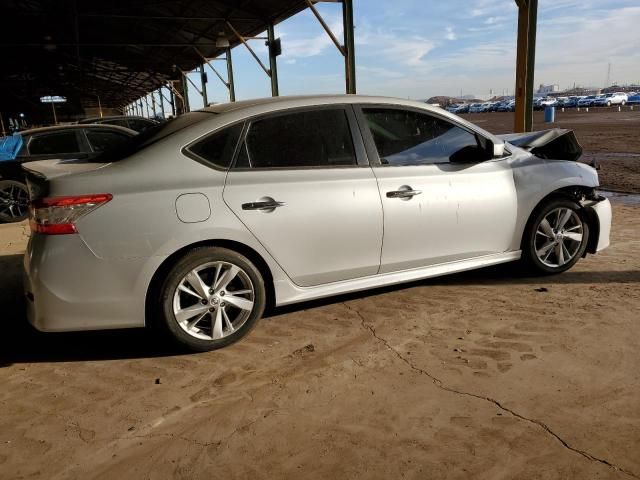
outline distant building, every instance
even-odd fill
[[[560,90],[559,85],[555,84],[548,84],[546,85],[541,83],[537,92],[539,94],[548,94],[552,93],[557,92]]]

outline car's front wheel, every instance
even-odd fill
[[[13,180],[0,180],[0,222],[18,222],[26,219],[28,215],[28,209],[29,195],[26,184]]]
[[[250,331],[262,315],[266,301],[266,293],[263,279],[259,271],[252,262],[242,255],[232,250],[216,247],[195,248],[177,262],[169,272],[161,288],[162,324],[175,340],[182,345],[194,351],[204,351],[217,349],[238,341]]]
[[[548,202],[538,209],[528,227],[523,243],[523,257],[527,264],[537,273],[548,274],[561,273],[572,267],[584,253],[588,242],[589,234],[589,227],[579,205],[568,199],[556,199]]]

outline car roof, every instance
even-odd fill
[[[159,123],[155,120],[151,119],[140,116],[124,115],[115,115],[111,116],[95,117],[90,117],[83,119],[78,122],[79,124],[92,123],[98,121],[114,120],[125,119],[133,119],[147,121],[151,123]]]
[[[273,110],[283,110],[283,109],[325,104],[329,105],[333,104],[356,103],[379,104],[386,104],[416,106],[437,112],[443,111],[440,107],[435,107],[423,102],[392,97],[346,94],[327,94],[325,95],[312,95],[286,96],[259,98],[218,104],[203,108],[199,111],[202,111],[219,114],[248,109],[255,107],[266,107],[273,106]]]
[[[75,124],[73,125],[60,125],[36,128],[22,131],[19,132],[21,136],[59,131],[81,129],[107,129],[133,135],[137,135],[136,131],[124,127],[112,125],[92,124]]]

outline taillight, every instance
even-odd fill
[[[51,197],[39,199],[31,203],[29,209],[31,230],[35,232],[52,235],[71,234],[77,233],[75,222],[80,218],[104,204],[108,202],[113,198],[111,194],[94,194],[90,195],[85,195],[58,197]]]

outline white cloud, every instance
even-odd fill
[[[386,57],[396,62],[412,67],[423,65],[424,57],[436,46],[434,42],[422,37],[414,36],[410,38],[398,39],[390,46],[383,49],[382,52]]]
[[[452,41],[457,39],[457,37],[453,29],[454,28],[449,26],[447,27],[446,28],[446,33],[445,38],[448,40]]]

